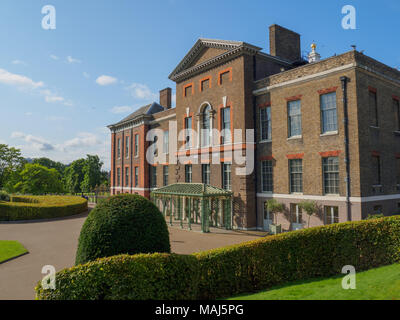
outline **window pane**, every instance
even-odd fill
[[[324,186],[324,190],[325,194],[339,194],[339,164],[338,157],[329,157],[327,158],[323,158],[323,170]]]
[[[302,159],[296,159],[292,160],[289,160],[289,164],[290,184],[290,192],[293,193],[301,193],[303,192],[302,171]]]
[[[262,192],[273,192],[273,173],[272,160],[268,160],[266,161],[262,161],[261,168],[261,172]]]
[[[338,207],[325,206],[325,216],[326,224],[332,224],[339,223],[339,212]]]
[[[337,131],[337,120],[336,97],[336,93],[328,93],[330,94],[321,95],[320,100],[321,98],[321,111],[322,129],[322,133]]]
[[[164,131],[163,150],[166,155],[167,154],[169,153],[169,131]]]
[[[163,166],[163,185],[166,186],[168,185],[168,182],[169,178],[168,180],[169,174],[169,167],[167,166]]]
[[[222,109],[221,114],[222,112],[222,128],[223,132],[221,133],[222,137],[221,142],[222,140],[222,144],[230,143],[231,141],[231,121],[230,117],[231,117],[230,113],[230,109],[229,107],[227,108]]]
[[[227,190],[231,190],[231,164],[222,164],[222,177],[223,181],[222,182],[223,188]]]
[[[202,116],[202,146],[209,146],[210,142],[210,114],[211,108],[212,107],[208,106],[204,109]]]
[[[302,222],[302,211],[299,207],[298,204],[290,204],[291,221],[292,223],[301,224]]]
[[[192,165],[185,165],[185,182],[188,183],[192,183]]]
[[[396,130],[400,131],[400,104],[399,100],[393,99],[394,106],[395,118],[396,124],[395,122]]]
[[[378,115],[377,100],[377,96],[375,92],[369,91],[369,102],[370,120],[370,125],[378,127]]]
[[[290,101],[288,104],[288,119],[289,133],[289,137],[296,136],[300,136],[302,133],[301,112],[301,102],[302,101],[299,100],[295,101]]]
[[[380,161],[380,157],[378,156],[373,156],[372,159],[373,177],[373,185],[381,185],[381,174]]]
[[[202,183],[210,185],[210,165],[208,164],[203,164],[202,167]]]
[[[265,108],[260,109],[260,126],[261,140],[271,140],[271,108],[269,107]]]

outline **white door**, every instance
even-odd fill
[[[270,231],[270,224],[274,223],[272,221],[272,216],[267,208],[264,207],[264,231]]]

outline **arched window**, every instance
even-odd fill
[[[210,119],[211,107],[212,106],[208,105],[203,109],[202,116],[202,124],[201,128],[202,132],[202,146],[209,146],[210,144],[210,136],[211,130]]]

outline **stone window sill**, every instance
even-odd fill
[[[380,129],[380,127],[378,126],[372,126],[371,124],[370,128],[376,129]]]
[[[298,136],[294,136],[287,138],[288,141],[295,140],[301,140],[302,139],[302,135]]]
[[[330,131],[332,132],[328,132],[320,134],[320,137],[331,136],[337,135],[339,134],[338,131]]]
[[[393,132],[394,134],[395,135],[400,136],[400,131],[398,130],[397,130]]]
[[[260,144],[265,143],[270,143],[273,141],[270,139],[268,140],[263,140],[259,141]]]

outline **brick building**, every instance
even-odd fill
[[[118,123],[110,126],[112,143],[111,157],[112,163],[111,183],[113,193],[137,193],[148,197],[152,189],[176,183],[202,183],[231,190],[233,194],[232,218],[234,227],[246,229],[267,229],[274,220],[286,230],[301,228],[308,224],[308,218],[297,205],[304,200],[316,201],[320,208],[319,213],[311,217],[310,226],[362,219],[373,213],[395,214],[400,212],[400,72],[381,63],[355,50],[321,60],[314,44],[307,60],[301,58],[300,35],[277,25],[271,25],[270,30],[270,54],[262,52],[260,48],[244,42],[203,39],[199,39],[168,78],[176,82],[176,107],[171,109],[171,88],[160,91],[160,101],[141,108]],[[274,218],[265,208],[265,202],[273,197],[285,205],[285,210]],[[155,164],[148,163],[146,154],[164,157]],[[245,134],[248,129],[253,129],[254,139]],[[237,154],[247,158],[246,162],[237,161]],[[156,138],[147,134],[159,128]],[[252,169],[245,175],[238,173],[245,168]]]

